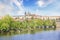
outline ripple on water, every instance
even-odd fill
[[[0,40],[60,40],[60,31],[43,31],[45,32],[40,32],[33,34],[24,34],[20,35],[8,36],[4,36],[0,37]]]

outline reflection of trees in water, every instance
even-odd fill
[[[58,33],[58,39],[60,39],[60,30]]]

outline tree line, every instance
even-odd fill
[[[45,20],[39,19],[34,19],[32,18],[31,20],[27,20],[27,19],[21,22],[22,21],[15,21],[11,16],[7,15],[1,18],[3,19],[0,19],[0,32],[9,32],[10,30],[17,31],[17,30],[21,31],[28,30],[32,30],[36,29],[34,30],[41,28],[39,29],[43,29],[44,31],[43,26],[46,30],[46,26],[52,27],[52,26],[56,27],[56,25],[55,20],[51,20],[49,19]]]

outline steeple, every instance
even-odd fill
[[[26,16],[26,12],[25,10],[25,14]]]

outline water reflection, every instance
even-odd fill
[[[26,33],[28,34],[21,34],[9,36],[0,36],[0,40],[60,40],[60,31],[45,31],[43,32],[37,32],[32,34]]]

